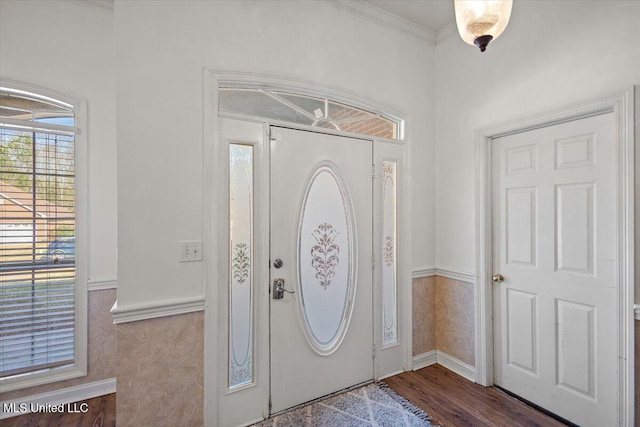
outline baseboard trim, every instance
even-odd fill
[[[7,401],[2,401],[2,412],[0,412],[0,420],[34,412],[32,409],[37,410],[38,405],[49,405],[53,406],[66,405],[109,394],[116,392],[116,378],[111,378],[70,387]]]
[[[476,380],[476,369],[472,366],[465,363],[452,356],[445,353],[441,351],[437,351],[437,363],[457,374],[473,382],[477,381]]]
[[[414,356],[413,359],[412,367],[414,371],[437,363],[437,350],[433,350]]]
[[[97,291],[104,290],[117,289],[117,279],[92,279],[88,281],[88,291]]]
[[[473,382],[476,380],[476,372],[474,367],[467,364],[448,354],[438,350],[433,350],[414,356],[413,359],[413,371],[418,370],[432,365],[437,363],[457,374]]]
[[[119,324],[137,321],[195,312],[204,310],[204,297],[199,297],[195,298],[169,300],[164,302],[140,305],[135,305],[124,307],[119,307],[117,301],[111,310],[114,320],[114,324]]]

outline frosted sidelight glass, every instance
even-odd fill
[[[312,348],[319,354],[330,354],[338,348],[345,334],[351,313],[354,284],[355,261],[354,252],[354,233],[351,209],[344,186],[332,166],[323,165],[316,170],[308,184],[301,212],[298,239],[299,300],[305,332]]]
[[[383,213],[382,254],[382,269],[383,333],[383,345],[391,345],[397,343],[397,317],[396,310],[397,288],[397,254],[396,250],[397,240],[397,213],[396,209],[397,203],[397,199],[396,162],[387,161],[383,161],[383,177],[382,181],[383,189]]]
[[[229,387],[232,388],[251,383],[253,378],[252,362],[253,330],[252,326],[253,318],[252,294],[253,282],[252,268],[253,206],[253,145],[230,144],[230,189],[229,258],[230,262],[229,293]]]

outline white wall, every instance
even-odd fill
[[[461,272],[475,272],[475,131],[483,127],[622,90],[640,82],[640,1],[516,1],[513,7],[511,22],[501,37],[490,44],[485,53],[464,43],[456,33],[437,41],[435,62],[436,66],[436,250],[438,267]]]
[[[38,1],[0,0],[0,77],[7,78],[52,89],[86,99],[88,108],[88,161],[89,199],[88,237],[89,247],[88,276],[90,281],[115,281],[117,276],[116,239],[117,198],[116,193],[115,95],[113,13],[100,9],[69,1]]]
[[[203,239],[203,94],[202,69],[242,70],[294,77],[332,88],[345,90],[404,112],[408,125],[407,133],[413,145],[413,239],[414,268],[433,266],[433,119],[434,115],[433,66],[433,44],[396,30],[386,29],[357,17],[326,2],[245,2],[241,1],[175,2],[116,1],[115,21],[117,76],[118,164],[119,311],[133,305],[161,303],[169,300],[203,296],[203,263],[178,263],[178,241]]]

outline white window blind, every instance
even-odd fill
[[[76,355],[75,336],[75,155],[74,138],[75,132],[73,110],[70,105],[48,98],[3,88],[0,91],[0,378],[74,364]]]

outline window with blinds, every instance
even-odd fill
[[[75,124],[73,106],[61,101],[27,92],[1,87],[0,92],[0,380],[26,373],[40,372],[74,364],[76,357],[76,234]]]

